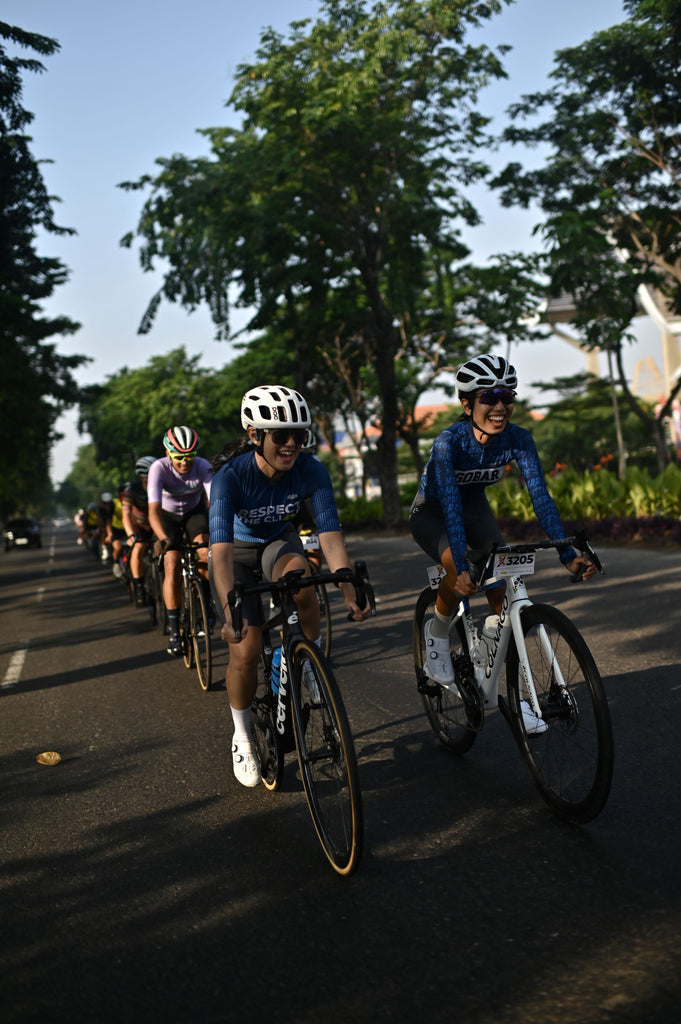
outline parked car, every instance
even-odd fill
[[[41,548],[42,544],[40,525],[34,517],[26,516],[11,519],[6,523],[4,531],[4,544],[6,552],[15,546],[25,546]]]

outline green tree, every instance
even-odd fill
[[[152,300],[140,329],[148,330],[162,297],[192,307],[208,302],[220,336],[229,337],[230,291],[237,305],[255,309],[250,329],[265,329],[276,319],[294,351],[295,381],[303,389],[322,367],[319,349],[342,329],[368,346],[380,404],[379,468],[387,520],[401,518],[396,466],[399,408],[396,358],[403,348],[401,328],[421,304],[433,251],[449,255],[450,264],[466,255],[457,234],[461,225],[478,223],[478,214],[465,196],[465,187],[485,177],[489,168],[472,154],[487,143],[486,120],[474,107],[481,86],[504,74],[498,54],[466,42],[466,31],[501,11],[503,0],[434,0],[367,3],[362,0],[324,0],[319,20],[294,23],[288,41],[270,29],[263,32],[255,63],[239,66],[231,103],[244,117],[242,129],[215,128],[204,132],[211,143],[212,157],[193,160],[181,156],[160,160],[160,174],[123,187],[151,189],[138,226],[142,266],[149,270],[159,259],[168,265],[161,291]]]
[[[653,436],[660,468],[669,458],[662,425],[679,384],[657,417],[631,394],[622,363],[622,348],[628,339],[639,284],[656,286],[674,310],[681,313],[681,217],[679,213],[681,160],[678,114],[681,103],[681,4],[676,0],[624,0],[629,20],[596,34],[579,47],[558,51],[551,77],[555,83],[548,91],[527,96],[510,110],[513,122],[504,135],[515,144],[548,146],[548,156],[536,169],[525,170],[518,162],[508,165],[495,181],[505,205],[539,203],[544,219],[538,227],[546,245],[539,264],[549,277],[552,296],[565,292],[575,299],[577,310],[576,322],[589,346],[605,348],[615,358],[624,399]]]
[[[84,356],[62,356],[48,338],[75,333],[80,325],[65,317],[46,317],[41,305],[67,277],[66,268],[58,258],[41,257],[36,250],[36,234],[40,230],[57,235],[73,233],[55,224],[51,207],[56,198],[48,195],[39,165],[32,153],[26,129],[34,117],[21,104],[23,73],[44,71],[43,65],[36,59],[10,55],[7,44],[49,56],[60,48],[55,40],[0,22],[0,409],[0,447],[3,453],[3,466],[0,478],[0,515],[43,503],[50,495],[49,467],[51,446],[59,437],[54,426],[61,412],[77,402],[79,390],[71,372],[87,360]]]

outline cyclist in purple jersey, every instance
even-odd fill
[[[485,494],[485,488],[501,479],[508,464],[514,460],[520,468],[538,519],[550,539],[565,535],[561,518],[547,488],[535,444],[529,431],[510,422],[516,393],[517,377],[515,370],[502,356],[482,355],[462,365],[456,374],[457,392],[463,408],[462,419],[445,430],[436,438],[410,513],[410,524],[413,536],[430,557],[443,565],[446,573],[439,586],[434,617],[425,627],[429,656],[423,671],[438,683],[453,683],[454,673],[449,650],[449,629],[461,596],[470,596],[478,589],[470,577],[465,555],[467,548],[481,548],[491,541],[504,542]],[[596,571],[595,565],[567,545],[558,550],[561,562],[574,574],[583,566],[583,578],[588,580]],[[486,592],[492,612],[500,615],[506,588],[504,583]]]
[[[208,584],[208,520],[207,501],[210,496],[212,472],[209,461],[197,456],[199,437],[195,430],[186,426],[175,426],[166,432],[162,440],[168,456],[155,461],[149,469],[147,484],[149,523],[162,547],[175,548],[183,543],[185,531],[190,541],[199,543],[199,571]],[[181,557],[180,550],[166,550],[164,561],[163,597],[166,608],[170,633],[167,651],[174,656],[182,655],[182,645],[179,629],[179,613],[181,598]]]
[[[304,549],[293,523],[305,499],[309,498],[316,518],[321,546],[331,571],[351,566],[342,536],[328,471],[318,459],[300,452],[312,420],[306,401],[297,391],[280,385],[256,387],[247,392],[242,401],[242,423],[249,437],[229,447],[214,461],[215,476],[212,487],[210,512],[211,564],[214,592],[225,619],[220,636],[229,644],[229,661],[226,673],[226,684],[234,725],[232,752],[234,774],[240,783],[251,788],[261,781],[260,767],[250,731],[250,709],[257,683],[256,669],[261,649],[261,632],[253,599],[244,601],[244,623],[241,640],[236,640],[228,607],[228,595],[237,579],[247,584],[254,581],[259,571],[269,580],[279,579],[287,572],[298,569],[311,574]],[[320,608],[313,588],[304,588],[296,597],[301,626],[310,640],[320,643]],[[356,622],[369,617],[370,608],[359,609],[353,585],[341,584],[346,605]]]

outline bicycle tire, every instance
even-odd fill
[[[189,597],[190,605],[190,629],[196,667],[200,686],[205,691],[210,690],[212,671],[212,658],[210,628],[206,602],[201,581],[197,579],[192,579]]]
[[[511,642],[507,658],[507,691],[510,714],[522,757],[543,799],[557,815],[581,824],[594,819],[604,807],[610,792],[614,759],[612,730],[609,710],[599,671],[585,641],[575,626],[562,612],[548,605],[536,604],[526,607],[521,614],[521,623],[537,697],[547,728],[543,733],[529,736],[524,729],[520,699],[527,699],[523,674],[515,641]],[[556,665],[564,682],[564,688],[556,678]]]
[[[187,669],[191,669],[194,664],[194,646],[192,632],[192,611],[191,584],[183,580],[182,589],[182,598],[179,617],[179,631],[182,643],[182,651],[184,664]]]
[[[270,792],[280,788],[284,770],[284,756],[280,739],[276,727],[276,716],[277,698],[271,687],[271,668],[269,659],[262,655],[258,667],[258,677],[255,695],[251,707],[251,720],[252,734],[258,753],[263,784]]]
[[[425,675],[423,668],[426,658],[424,631],[425,625],[434,614],[437,592],[428,586],[419,596],[414,612],[412,637],[415,673],[420,697],[431,727],[440,743],[452,753],[464,754],[471,748],[479,730],[471,727],[465,704],[458,688],[454,690],[439,685]],[[450,648],[453,659],[469,653],[463,625],[457,620],[454,635],[450,639]]]
[[[153,567],[153,599],[156,610],[156,624],[160,629],[161,634],[164,636],[169,632],[167,618],[167,613],[163,596],[163,575],[157,563]]]
[[[150,618],[151,626],[156,627],[158,620],[157,604],[155,594],[155,585],[153,563],[149,560],[145,561],[143,588],[144,587],[145,604],[147,605]]]
[[[353,740],[342,698],[329,663],[314,643],[308,640],[297,640],[293,647],[290,680],[290,700],[299,766],[304,790],[317,835],[328,861],[339,875],[348,876],[356,870],[361,859],[363,844],[363,812],[358,770]],[[313,682],[311,690],[310,676],[304,666],[307,661]]]
[[[332,634],[332,628],[330,607],[328,595],[325,584],[315,584],[315,593],[319,604],[320,612],[320,622],[321,628],[320,633],[322,640],[321,650],[326,658],[330,658]],[[308,559],[312,576],[317,576],[320,572],[319,568],[313,562]]]

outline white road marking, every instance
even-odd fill
[[[10,663],[0,686],[13,686],[19,681],[24,664],[27,652],[27,647],[14,652],[10,660]]]

